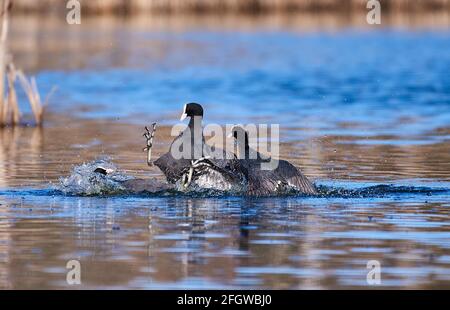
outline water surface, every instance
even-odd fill
[[[76,258],[82,265],[82,288],[359,288],[370,289],[366,281],[368,260],[378,260],[382,268],[382,288],[450,288],[450,75],[450,33],[448,29],[348,28],[308,30],[290,27],[210,28],[197,25],[189,27],[137,27],[130,22],[90,24],[77,29],[67,26],[23,27],[13,23],[11,47],[19,65],[36,74],[38,83],[44,94],[57,84],[58,90],[52,99],[44,128],[8,128],[0,131],[0,288],[74,288],[66,284],[66,262]],[[155,145],[155,157],[166,151],[171,140],[170,127],[178,119],[183,104],[189,101],[201,102],[206,108],[206,123],[276,123],[281,125],[281,155],[298,166],[326,192],[320,197],[280,197],[276,198],[151,196],[73,197],[54,191],[60,177],[69,174],[73,166],[106,155],[128,174],[139,177],[163,177],[157,169],[146,167],[141,127],[154,121],[160,122]]]

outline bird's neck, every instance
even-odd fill
[[[193,116],[195,117],[191,117],[188,125],[191,130],[194,129],[203,127],[202,126],[202,117],[200,116]]]
[[[203,134],[202,121],[202,117],[198,116],[194,116],[196,117],[191,117],[188,126],[187,130],[188,129],[190,133],[191,144],[194,145],[202,145],[203,143]]]
[[[237,143],[237,147],[238,157],[240,159],[251,159],[250,157],[251,151],[254,151],[250,148],[247,137],[244,144],[240,143]]]

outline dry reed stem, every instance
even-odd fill
[[[8,9],[10,4],[10,0],[4,0],[1,13],[2,19],[0,39],[0,126],[6,125],[8,115],[8,104],[5,100],[5,91],[4,87],[5,83],[5,74],[7,46],[7,42],[9,22],[9,14]]]
[[[20,122],[21,113],[20,112],[15,88],[16,72],[14,65],[10,63],[7,68],[8,90],[8,95],[6,103],[9,107],[11,110],[11,120],[13,125],[18,125]]]
[[[41,102],[39,92],[37,87],[35,78],[33,76],[28,80],[24,73],[18,69],[17,74],[20,83],[28,98],[34,117],[36,125],[38,126],[42,125],[43,117],[44,107]]]

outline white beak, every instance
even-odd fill
[[[183,112],[180,118],[180,121],[183,121],[187,116],[186,110],[187,106],[187,104],[185,104],[183,108]]]

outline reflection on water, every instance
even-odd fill
[[[226,41],[216,45],[226,57],[219,59],[223,62],[234,56],[233,61],[239,61],[235,57],[246,53],[245,39],[240,33],[263,33],[267,35],[276,32],[283,32],[303,34],[318,32],[332,34],[357,29],[364,32],[375,32],[393,29],[397,31],[410,30],[421,32],[435,31],[442,32],[450,28],[450,13],[444,12],[406,14],[384,14],[381,26],[369,26],[366,21],[366,14],[343,15],[332,13],[310,14],[281,14],[256,16],[224,15],[136,15],[131,18],[124,18],[108,16],[93,17],[84,17],[81,25],[67,25],[65,15],[47,16],[25,15],[12,16],[11,21],[10,49],[17,63],[26,70],[34,70],[51,69],[55,70],[123,67],[140,68],[144,65],[167,66],[165,59],[172,54],[172,50],[176,49],[188,55],[170,59],[173,65],[185,64],[191,61],[198,62],[197,58],[209,65],[218,61],[211,52],[212,47],[200,38],[179,37],[183,33],[211,32],[218,37],[225,36]],[[258,47],[268,54],[274,45],[266,46],[263,41]],[[302,46],[296,46],[294,51],[302,54]],[[234,43],[239,43],[238,49],[233,49]],[[227,34],[238,40],[227,39]],[[223,48],[223,44],[232,45]],[[253,48],[252,53],[258,53]]]
[[[25,128],[17,127],[15,128],[0,128],[0,188],[10,187],[9,186],[7,179],[13,179],[22,172],[25,172],[25,177],[28,179],[36,167],[41,167],[37,169],[42,171],[42,163],[39,159],[43,151],[43,128]]]
[[[450,279],[450,232],[448,223],[449,193],[440,195],[403,197],[365,200],[353,199],[263,199],[223,198],[219,199],[163,198],[83,198],[36,195],[32,192],[21,197],[7,195],[0,197],[2,205],[0,214],[1,288],[67,288],[65,281],[65,265],[68,260],[77,259],[82,263],[82,288],[228,288],[232,287],[309,288],[366,287],[367,261],[375,259],[382,263],[383,287],[434,288],[449,287]]]
[[[78,28],[41,19],[15,19],[12,23],[11,48],[18,66],[35,71],[40,88],[46,93],[55,84],[59,86],[43,128],[0,129],[0,288],[67,288],[65,264],[68,260],[77,259],[81,262],[83,288],[242,288],[366,288],[367,261],[376,259],[382,264],[382,287],[450,288],[450,228],[448,223],[450,202],[450,83],[449,32],[444,26],[433,30],[352,29],[336,27],[312,30],[290,21],[270,23],[256,19],[243,24],[224,24],[193,20],[178,24],[160,19],[129,21],[103,19],[88,20]],[[146,167],[141,127],[154,121],[161,122],[155,139],[154,156],[159,156],[169,148],[171,128],[186,101],[199,101],[206,106],[206,122],[250,122],[279,123],[281,127],[281,156],[301,167],[306,175],[328,190],[328,194],[318,198],[283,197],[269,199],[117,196],[113,197],[66,197],[52,189],[60,177],[67,175],[73,166],[108,154],[127,175],[163,178],[158,169]]]

